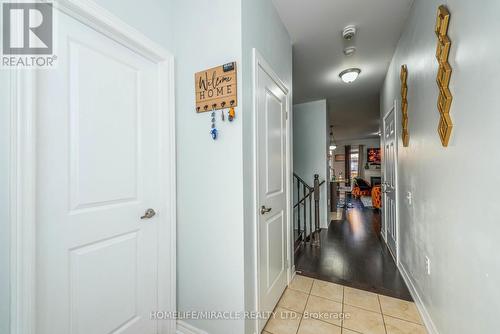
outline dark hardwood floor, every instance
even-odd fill
[[[321,247],[301,246],[295,257],[296,270],[303,275],[377,293],[411,301],[411,296],[402,277],[399,272],[391,255],[380,235],[381,222],[380,212],[370,208],[364,208],[363,204],[358,199],[348,199],[352,204],[353,208],[345,210],[342,221],[331,221],[329,228],[321,231]]]

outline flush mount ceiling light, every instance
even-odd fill
[[[361,71],[359,68],[350,68],[341,72],[339,75],[343,82],[347,83],[351,83],[356,80],[359,75]]]

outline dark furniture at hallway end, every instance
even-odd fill
[[[375,176],[377,177],[372,176],[370,179],[370,183],[372,187],[378,185],[382,184],[381,183],[381,177],[379,176]]]
[[[364,179],[360,178],[355,178],[354,181],[354,185],[353,189],[352,194],[355,198],[359,198],[362,196],[371,196],[371,192],[372,188]]]

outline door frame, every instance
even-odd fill
[[[10,321],[11,334],[36,334],[36,166],[37,147],[36,142],[36,71],[14,70],[10,72],[10,127],[11,135],[9,177],[9,221],[11,230],[10,241],[10,280],[11,284]],[[158,309],[162,311],[176,311],[176,174],[174,76],[174,58],[172,54],[91,0],[59,0],[53,2],[54,9],[58,10],[112,39],[157,64],[159,76],[158,86],[161,93],[158,100],[160,111],[160,148],[162,155],[160,162],[162,170],[161,190],[166,201],[159,210],[169,214],[159,225],[159,239],[158,250]],[[176,328],[175,320],[158,322],[159,334],[175,333]]]
[[[395,179],[395,190],[396,212],[395,216],[396,238],[396,254],[392,254],[392,252],[390,252],[393,256],[397,266],[399,267],[399,255],[400,249],[399,242],[400,244],[399,235],[399,194],[398,171],[398,159],[399,137],[399,128],[397,122],[398,102],[395,98],[392,108],[383,116],[382,146],[385,150],[385,129],[386,121],[391,112],[393,112],[394,124],[395,142],[394,149],[395,147],[394,157]],[[384,229],[382,235],[385,242],[388,247],[387,229],[385,220],[386,212],[386,206],[383,202],[383,212],[382,217],[383,223],[382,225]],[[386,170],[386,164],[384,159],[383,161],[383,174],[385,177]],[[385,178],[384,178],[383,182],[385,182]]]
[[[254,187],[254,217],[255,251],[254,271],[256,311],[261,312],[260,293],[260,240],[259,219],[260,215],[259,210],[259,158],[257,112],[257,104],[258,72],[260,68],[266,72],[278,85],[282,89],[286,96],[286,113],[285,117],[286,121],[286,137],[285,141],[286,147],[285,151],[287,155],[286,160],[285,184],[286,188],[286,212],[287,216],[286,223],[286,243],[287,257],[286,261],[287,281],[287,286],[293,277],[294,271],[294,267],[292,264],[293,252],[291,239],[293,235],[291,231],[292,193],[292,160],[291,137],[291,114],[290,110],[291,100],[291,95],[290,91],[286,85],[274,71],[267,61],[264,59],[257,49],[252,48],[253,79],[252,77],[253,85],[252,99],[253,105],[253,142],[254,178],[255,182]],[[260,319],[255,320],[256,331],[259,331]]]

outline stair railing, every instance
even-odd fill
[[[308,244],[315,246],[320,246],[320,239],[319,234],[321,229],[320,226],[320,212],[319,208],[320,196],[320,188],[326,181],[319,181],[319,174],[314,174],[314,182],[313,186],[309,186],[302,178],[295,173],[293,173],[294,183],[296,183],[297,201],[293,207],[295,216],[295,209],[297,209],[297,232],[295,240],[295,250],[298,250],[299,246]],[[314,221],[313,218],[313,209],[314,211]],[[314,210],[313,207],[313,200],[314,202]]]

